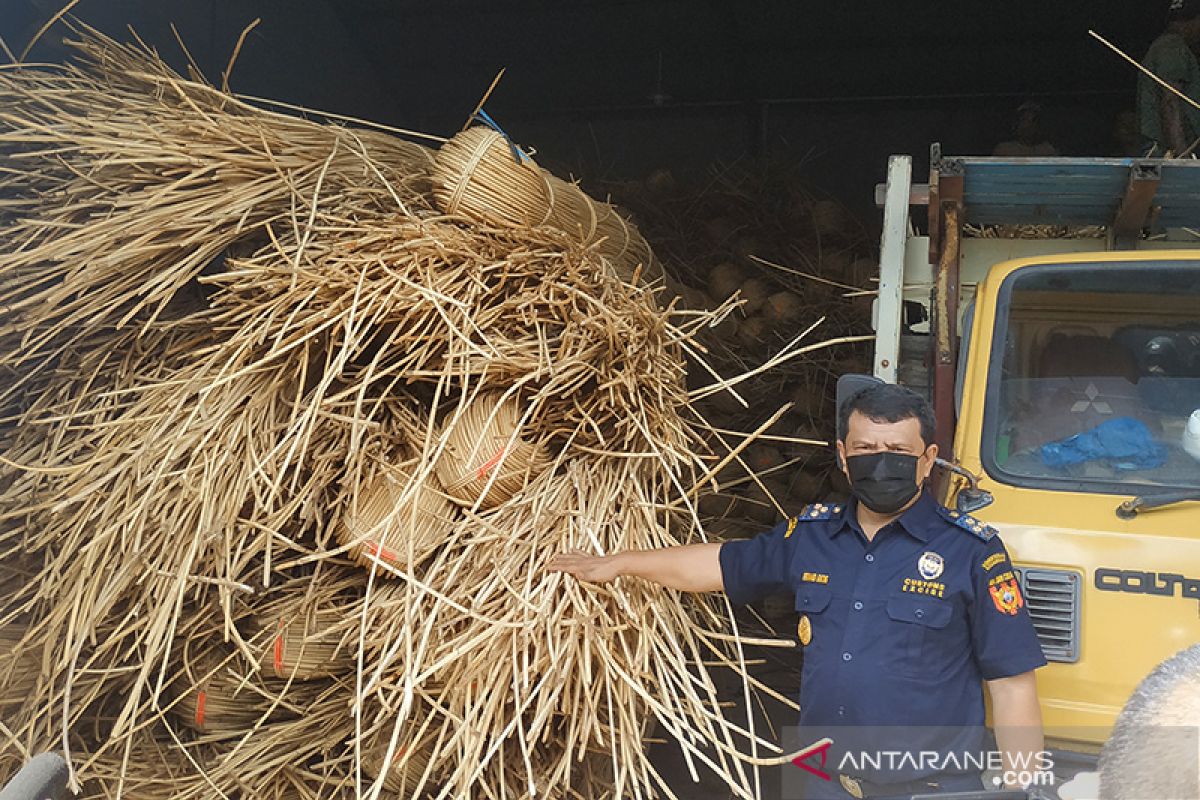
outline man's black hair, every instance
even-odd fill
[[[856,411],[874,421],[893,423],[912,418],[919,420],[922,439],[927,447],[935,442],[935,418],[932,408],[926,399],[912,390],[894,384],[880,383],[863,388],[849,397],[839,409],[838,432],[843,441],[848,431],[848,424],[851,414]]]

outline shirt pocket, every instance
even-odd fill
[[[795,590],[795,605],[798,615],[796,635],[802,646],[804,671],[808,670],[811,663],[815,662],[817,655],[831,646],[830,638],[835,634],[834,627],[829,623],[827,611],[830,605],[832,594],[830,586],[812,583],[803,583]],[[807,626],[808,640],[806,644],[804,631]]]
[[[832,594],[828,585],[812,583],[803,583],[795,590],[796,604],[796,610],[801,614],[817,614],[825,611],[830,603]]]
[[[943,633],[952,620],[954,610],[953,603],[946,599],[906,593],[891,595],[887,602],[886,609],[888,617],[889,643],[896,673],[908,676],[930,675],[937,671],[945,659],[929,650],[938,646]]]

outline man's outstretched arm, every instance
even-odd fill
[[[578,552],[555,555],[546,566],[549,570],[565,572],[585,581],[600,583],[606,583],[623,576],[637,577],[677,590],[689,592],[716,592],[724,589],[719,553],[722,545],[718,543],[706,543],[651,550],[622,552],[607,556],[593,556]]]

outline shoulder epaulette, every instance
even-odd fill
[[[831,519],[842,512],[843,504],[827,503],[814,503],[805,506],[797,516],[788,519],[784,538],[788,538],[794,531],[798,523],[825,520]]]
[[[801,521],[826,520],[842,513],[843,505],[839,503],[812,503],[804,507],[801,512],[797,515],[797,519]]]
[[[995,528],[969,515],[939,506],[939,511],[943,517],[958,527],[972,534],[984,542],[989,541],[999,533]]]

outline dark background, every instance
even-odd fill
[[[1092,27],[1139,59],[1162,26],[1166,0],[1078,0],[925,2],[716,2],[712,0],[518,0],[411,2],[404,0],[83,0],[73,11],[78,18],[124,40],[128,24],[177,66],[186,63],[169,27],[173,21],[200,68],[217,84],[240,31],[257,16],[263,21],[249,36],[232,75],[233,90],[441,135],[456,132],[502,66],[508,71],[486,107],[515,140],[536,150],[543,165],[590,180],[640,179],[656,168],[669,168],[680,181],[700,180],[707,165],[763,156],[804,168],[807,181],[847,202],[860,216],[873,218],[872,187],[883,178],[888,154],[912,153],[921,174],[930,143],[939,140],[949,154],[986,154],[1010,134],[1016,105],[1030,97],[1044,103],[1047,134],[1065,155],[1108,155],[1113,116],[1134,104],[1135,70],[1086,35]],[[17,53],[64,0],[0,0],[0,34]],[[32,60],[61,60],[63,28],[57,25],[29,55]]]

